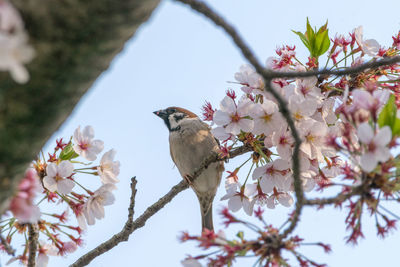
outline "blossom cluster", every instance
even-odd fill
[[[18,191],[11,201],[9,208],[12,215],[0,222],[1,235],[5,235],[6,241],[12,246],[15,233],[28,235],[28,224],[36,224],[41,238],[38,243],[37,266],[46,266],[49,260],[48,256],[63,255],[74,252],[83,242],[81,235],[88,225],[93,225],[97,221],[105,217],[105,206],[113,204],[115,199],[112,191],[116,189],[115,184],[119,182],[118,177],[120,169],[120,162],[114,160],[116,152],[113,148],[103,154],[98,164],[93,164],[104,148],[103,141],[94,139],[94,129],[90,126],[86,126],[82,131],[79,126],[75,131],[69,142],[64,143],[62,138],[56,141],[56,145],[53,152],[46,157],[42,154],[27,171],[24,178],[18,187]],[[94,191],[89,190],[78,178],[83,175],[94,175],[99,177],[102,185]],[[12,258],[9,263],[18,260],[23,264],[27,263],[29,253],[28,244],[29,240],[27,237],[25,248],[20,255]],[[49,205],[58,206],[58,210],[63,209],[61,213],[49,213]],[[69,222],[71,211],[78,224],[76,227],[73,222]],[[49,202],[47,206],[40,209],[38,205],[45,201]]]
[[[234,239],[227,238],[225,233],[221,229],[217,234],[207,229],[199,236],[193,236],[184,231],[180,237],[180,242],[193,241],[198,242],[198,246],[204,250],[213,249],[214,253],[201,255],[195,257],[189,256],[181,262],[184,267],[202,267],[201,260],[207,259],[207,266],[219,267],[226,266],[232,266],[236,259],[242,257],[253,257],[257,258],[258,266],[265,266],[269,267],[280,266],[289,266],[288,257],[291,257],[297,260],[298,266],[305,267],[313,266],[316,267],[326,267],[326,264],[319,264],[307,257],[298,250],[305,246],[317,246],[322,248],[326,254],[332,250],[330,246],[320,242],[310,243],[304,242],[304,239],[297,236],[292,236],[281,240],[278,229],[266,223],[263,218],[263,210],[259,207],[255,215],[261,224],[261,226],[238,219],[226,208],[220,211],[226,227],[232,224],[238,224],[256,233],[260,237],[255,240],[248,239],[243,232],[239,232]]]
[[[30,62],[34,56],[34,50],[28,43],[28,36],[24,26],[24,24],[20,14],[8,0],[0,0],[0,71],[9,71],[14,80],[19,83],[26,83],[29,79],[29,74],[24,65],[25,64]]]
[[[383,201],[392,200],[399,201],[400,180],[397,173],[400,159],[395,150],[400,134],[400,64],[392,64],[340,76],[334,75],[319,75],[302,78],[277,78],[267,83],[251,65],[242,65],[234,77],[240,86],[241,93],[230,88],[216,110],[208,101],[203,108],[203,119],[213,125],[212,134],[221,141],[220,157],[229,157],[229,151],[243,144],[252,148],[252,154],[239,166],[228,172],[225,182],[226,194],[221,198],[228,201],[228,210],[235,212],[243,209],[248,215],[257,214],[261,207],[274,208],[278,205],[290,207],[294,202],[293,156],[295,145],[292,129],[288,123],[288,116],[294,123],[294,127],[301,141],[298,154],[301,192],[322,191],[327,188],[336,188],[337,197],[310,199],[306,198],[303,205],[313,205],[321,208],[328,203],[340,207],[346,202],[348,213],[345,223],[350,234],[345,241],[354,244],[362,237],[361,216],[366,208],[375,219],[378,236],[384,237],[395,228],[397,216],[382,205]],[[310,52],[309,60],[303,63],[296,56],[296,47],[287,45],[276,49],[277,56],[268,58],[266,62],[266,68],[278,72],[302,72],[321,69],[338,70],[400,55],[400,32],[394,36],[392,46],[385,48],[373,39],[364,39],[362,26],[353,30],[348,36],[338,35],[329,40],[326,24],[316,31],[307,23],[307,33],[295,32]],[[290,113],[284,116],[278,101],[269,90],[277,91]],[[244,251],[242,247],[228,256],[229,260],[217,266],[229,265]],[[184,266],[200,266],[197,260],[205,257],[191,258],[184,262]],[[302,266],[317,266],[310,262],[305,262],[294,255]],[[202,243],[205,236],[186,238]],[[278,261],[270,266],[281,266],[287,263]],[[322,65],[321,55],[326,56],[326,63]],[[247,168],[244,178],[239,171]],[[233,221],[246,224],[245,219]],[[281,241],[290,231],[281,236],[278,230]]]
[[[372,172],[377,166],[378,162],[383,163],[390,159],[389,144],[394,138],[391,127],[376,124],[381,110],[391,95],[396,95],[398,86],[398,66],[390,66],[380,69],[378,73],[362,73],[357,78],[343,77],[339,82],[333,83],[338,77],[312,77],[292,79],[274,79],[270,85],[286,102],[301,141],[299,157],[300,165],[300,174],[304,191],[309,192],[317,186],[322,186],[343,173],[342,169],[349,160],[353,166],[367,172]],[[250,65],[243,65],[235,75],[243,93],[239,98],[234,90],[228,90],[218,109],[214,110],[208,102],[204,109],[204,118],[216,125],[211,131],[224,145],[221,150],[225,154],[238,143],[250,144],[254,150],[251,174],[252,181],[248,179],[242,184],[236,176],[241,166],[230,173],[226,180],[226,195],[222,198],[228,201],[228,206],[233,212],[243,208],[250,216],[256,203],[272,208],[279,204],[290,207],[294,201],[291,195],[293,188],[292,160],[294,141],[290,128],[279,109],[277,101],[267,90],[262,76]],[[398,54],[397,45],[385,50],[374,40],[363,40],[362,27],[358,27],[346,38],[340,36],[335,38],[328,58],[333,64],[332,70],[339,66],[336,58],[340,52],[344,53],[344,58],[352,59],[351,66],[359,65],[366,54],[375,58]],[[278,71],[292,71],[303,72],[314,68],[300,62],[296,57],[295,47],[285,46],[276,50],[278,57],[272,57],[267,60],[266,67]],[[357,120],[350,120],[349,116],[357,116]],[[344,153],[351,158],[344,160]],[[352,134],[351,139],[347,140],[348,134]],[[397,82],[389,86],[387,82]],[[353,57],[359,53],[358,59]]]

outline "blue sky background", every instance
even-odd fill
[[[45,150],[53,147],[55,138],[71,136],[77,126],[93,125],[97,138],[105,141],[105,151],[112,148],[117,149],[117,158],[121,163],[120,184],[115,192],[116,200],[114,205],[106,207],[106,217],[88,230],[84,237],[86,245],[67,257],[51,257],[49,266],[67,266],[83,254],[121,230],[126,220],[130,194],[130,177],[136,176],[138,180],[135,213],[135,218],[182,179],[169,156],[168,132],[162,121],[154,115],[152,111],[174,105],[184,107],[198,114],[205,99],[217,106],[228,88],[240,89],[226,81],[234,81],[233,75],[245,61],[228,37],[207,20],[180,4],[164,0],[147,23],[140,28],[133,39],[128,42],[122,53],[115,58],[109,70],[99,77],[91,90],[83,97],[71,116],[50,140]],[[400,28],[400,2],[394,0],[382,2],[372,1],[305,1],[220,0],[208,2],[237,28],[263,62],[274,53],[277,46],[284,44],[296,45],[298,57],[304,60],[307,56],[305,48],[291,30],[304,31],[307,15],[312,25],[320,26],[328,19],[331,38],[336,32],[346,34],[362,24],[366,38],[374,38],[382,45],[391,45],[392,37]],[[195,235],[200,232],[200,213],[196,197],[192,191],[186,190],[148,221],[144,227],[131,235],[129,242],[122,243],[118,247],[94,260],[90,266],[102,267],[111,266],[180,266],[180,261],[188,254],[196,255],[201,252],[193,243],[181,244],[176,238],[184,229]],[[326,255],[317,248],[303,249],[305,255],[331,266],[396,266],[400,233],[396,232],[383,241],[376,237],[373,218],[364,220],[364,233],[366,237],[356,248],[345,244],[344,212],[327,208],[319,212],[306,207],[296,233],[310,241],[323,241],[332,245],[333,253]],[[266,211],[265,217],[268,222],[280,224],[291,210],[284,208]],[[94,190],[100,185],[96,177],[88,176],[80,181]],[[214,205],[214,210],[220,210],[226,203],[219,200],[225,191],[221,183]],[[226,169],[231,170],[246,158],[242,157],[227,164]],[[253,260],[237,261],[236,266],[252,266]],[[221,230],[220,218],[215,212],[215,227]],[[241,210],[238,216],[247,216]],[[236,231],[226,231],[232,236]]]

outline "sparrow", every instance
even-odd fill
[[[213,230],[212,207],[213,200],[216,194],[217,189],[220,183],[222,174],[224,170],[224,166],[222,161],[211,163],[192,183],[191,178],[195,170],[200,167],[203,161],[210,156],[213,151],[218,153],[219,149],[218,142],[211,133],[208,125],[200,120],[198,116],[186,109],[177,107],[170,107],[163,110],[155,111],[154,114],[163,119],[169,131],[170,154],[173,161],[177,167],[183,179],[187,181],[195,193],[199,201],[202,219],[202,232],[206,229]]]

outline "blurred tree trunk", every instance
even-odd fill
[[[152,12],[159,4],[159,0],[15,0],[11,1],[21,13],[30,37],[30,42],[36,50],[36,58],[27,66],[31,77],[30,81],[24,85],[16,84],[7,72],[0,72],[0,215],[4,213],[8,199],[12,196],[16,187],[29,163],[33,160],[50,136],[68,117],[79,100],[90,87],[99,75],[108,68],[113,58],[123,49],[125,42],[133,36],[139,26],[148,19]]]

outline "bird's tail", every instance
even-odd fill
[[[206,211],[203,207],[201,207],[202,221],[202,231],[204,231],[206,229],[210,230],[214,230],[213,226],[212,209],[212,202],[211,204]]]

